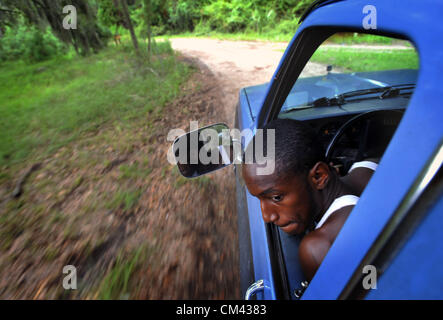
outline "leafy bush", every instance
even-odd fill
[[[200,21],[195,27],[194,30],[194,34],[198,36],[206,36],[210,35],[212,30],[208,22],[204,21]]]
[[[21,24],[14,29],[7,27],[4,35],[0,40],[0,61],[14,60],[21,59],[30,62],[34,62],[46,60],[66,52],[66,48],[51,32],[48,27],[44,32],[35,27],[31,27]]]
[[[213,32],[230,33],[242,32],[269,33],[275,33],[274,29],[281,24],[282,30],[287,30],[290,34],[294,33],[297,17],[311,4],[312,0],[150,0],[152,11],[152,35],[172,34],[190,32],[194,32],[198,35],[207,35]],[[137,0],[130,7],[131,17],[138,35],[145,39],[147,30],[143,17],[144,1]],[[111,0],[100,0],[100,4],[98,16],[101,22],[108,27],[115,26],[115,10]],[[127,30],[120,30],[119,33],[125,34]]]
[[[210,2],[209,0],[178,0],[174,1],[170,1],[170,5],[167,11],[169,17],[167,23],[170,29],[174,33],[188,31],[193,31],[196,25],[200,22],[201,18],[202,8]]]
[[[196,2],[195,0],[175,0],[169,11],[169,25],[172,32],[194,31],[198,34],[210,34],[212,31],[230,33],[237,32],[249,31],[261,33],[265,30],[268,32],[273,28],[285,21],[281,26],[287,31],[292,34],[296,28],[293,27],[297,24],[296,16],[301,14],[312,2],[308,0],[209,0]]]
[[[244,30],[251,18],[251,13],[249,9],[251,3],[246,3],[240,0],[235,0],[231,1],[218,1],[214,2],[207,6],[203,7],[203,13],[204,17],[208,22],[211,29],[220,31],[225,32],[233,32],[237,31]]]
[[[284,34],[294,34],[298,27],[298,19],[293,19],[295,20],[287,20],[283,21],[276,26],[276,32]]]
[[[171,25],[176,31],[180,31],[191,30],[193,29],[193,18],[195,18],[194,13],[187,2],[182,2],[177,4],[175,8],[170,13],[170,17],[169,21]]]
[[[296,5],[293,7],[292,12],[295,14],[300,15],[314,2],[311,0],[299,0],[295,1],[286,1],[295,3],[296,1]]]
[[[51,58],[60,54],[64,51],[62,43],[56,39],[48,29],[44,33],[34,27],[33,29],[31,29],[25,53],[25,58],[29,61],[34,62],[46,60]]]

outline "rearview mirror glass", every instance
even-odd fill
[[[233,143],[230,135],[228,126],[224,124],[214,124],[188,133],[176,139],[173,144],[173,151],[178,168],[181,174],[187,178],[191,178],[200,176],[228,166],[233,162]]]

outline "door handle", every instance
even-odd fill
[[[245,296],[245,300],[251,300],[252,296],[256,294],[258,292],[263,291],[265,287],[264,285],[264,281],[263,280],[259,280],[255,282],[247,289]]]

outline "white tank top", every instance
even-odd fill
[[[348,174],[352,171],[357,168],[361,168],[362,167],[370,169],[374,171],[375,171],[378,165],[377,163],[370,161],[360,161],[362,162],[357,162],[353,164],[348,172]]]
[[[334,200],[333,202],[321,219],[314,229],[316,229],[320,228],[333,213],[342,208],[348,206],[355,206],[359,199],[360,198],[354,195],[344,195]]]
[[[334,200],[333,202],[314,229],[320,228],[333,213],[347,206],[355,206],[360,198],[354,195],[353,195],[344,195]],[[370,161],[360,161],[362,162],[357,162],[353,164],[348,173],[357,168],[361,168],[362,167],[370,169],[375,171],[378,165],[374,162]]]

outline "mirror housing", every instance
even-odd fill
[[[174,156],[179,170],[182,175],[187,178],[194,178],[223,168],[233,163],[233,140],[230,135],[229,127],[225,124],[219,123],[195,130],[190,132],[177,138],[172,145]]]

